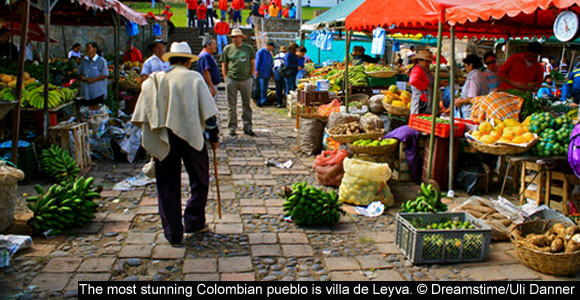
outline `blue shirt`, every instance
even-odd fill
[[[289,11],[289,18],[296,18],[296,7],[294,6],[295,7],[291,7],[291,9]]]
[[[272,73],[271,74],[272,70],[273,61],[271,53],[265,48],[261,48],[256,54],[255,67],[256,72],[258,72],[258,77],[261,78],[267,78],[271,77]]]
[[[218,85],[221,81],[221,77],[220,72],[215,59],[212,55],[207,52],[202,50],[199,55],[199,59],[197,63],[198,67],[198,72],[202,74],[207,70],[209,70],[212,82],[214,85]]]
[[[79,67],[79,73],[84,76],[88,78],[95,78],[101,76],[108,76],[109,75],[107,63],[105,59],[97,55],[96,55],[91,59],[87,56],[84,57]],[[91,100],[101,96],[107,97],[107,78],[90,84],[86,82],[81,82],[81,90],[80,94],[87,100]]]

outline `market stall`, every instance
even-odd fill
[[[148,25],[148,17],[134,11],[118,1],[54,1],[50,3],[43,2],[29,5],[27,1],[20,1],[15,5],[4,5],[0,12],[0,16],[11,30],[12,35],[26,35],[29,39],[37,41],[45,41],[44,63],[25,61],[22,53],[18,64],[13,60],[6,60],[1,62],[2,84],[1,95],[3,100],[13,101],[20,104],[16,106],[13,120],[12,143],[12,159],[16,164],[21,118],[21,112],[33,114],[42,135],[47,136],[49,132],[49,127],[56,125],[55,117],[58,112],[66,109],[70,110],[78,88],[76,79],[78,62],[73,59],[50,59],[49,41],[53,43],[59,42],[49,37],[50,25],[71,26],[78,26],[82,21],[82,25],[101,26],[112,26],[116,28],[114,34],[116,54],[114,58],[115,65],[119,65],[119,29],[122,25],[121,20],[126,20],[141,25]],[[113,68],[112,77],[115,81],[114,88],[116,95],[118,92],[119,72],[120,68]],[[26,39],[21,39],[21,49],[26,48]],[[48,78],[52,79],[49,83],[45,84]],[[39,25],[44,25],[42,30]]]
[[[555,115],[530,108],[525,103],[534,105],[534,100],[526,99],[528,95],[511,91],[505,95],[491,95],[487,98],[505,97],[507,105],[517,105],[516,116],[497,114],[492,107],[479,107],[481,119],[476,118],[476,123],[462,124],[455,121],[452,113],[445,130],[436,115],[413,118],[414,126],[425,125],[430,134],[429,152],[433,152],[437,132],[447,132],[447,136],[455,136],[459,127],[465,126],[469,143],[477,147],[476,151],[496,155],[518,155],[528,153],[526,169],[535,171],[537,175],[531,175],[524,170],[521,174],[522,192],[526,192],[528,185],[535,180],[540,191],[544,185],[548,191],[537,198],[539,202],[534,203],[534,207],[543,202],[557,211],[566,220],[568,187],[572,182],[564,172],[555,168],[556,162],[565,160],[572,127],[570,115],[560,113]],[[549,1],[515,1],[506,6],[503,1],[480,1],[467,5],[452,1],[420,1],[414,6],[417,10],[406,10],[410,3],[391,4],[389,11],[376,11],[377,1],[368,0],[346,18],[346,29],[371,31],[379,26],[403,33],[432,33],[436,31],[439,41],[437,53],[441,51],[441,38],[445,35],[450,36],[454,52],[454,36],[502,37],[508,39],[518,36],[552,36],[555,18],[560,11],[568,8],[577,9],[574,3],[564,1],[556,3]],[[466,216],[447,216],[456,221],[442,220],[445,216],[411,215],[417,212],[432,211],[441,206],[430,196],[438,197],[439,190],[431,191],[422,185],[422,194],[410,203],[405,203],[403,208],[406,213],[398,220],[397,235],[397,245],[408,255],[427,254],[415,262],[442,262],[478,260],[485,260],[485,249],[489,244],[489,238],[484,232],[482,236],[466,238],[464,229],[474,222]],[[502,203],[501,196],[496,203],[471,202],[479,219],[487,220],[492,233],[502,233],[504,238],[510,238],[510,233],[506,224],[498,225],[509,216],[521,215],[522,210],[531,209],[524,200],[518,207]],[[531,262],[520,255],[523,263],[537,270],[551,274],[568,274],[569,270],[559,263],[558,267],[547,270],[546,266],[533,266],[543,260],[550,261],[557,256],[563,257],[564,247],[559,246],[535,255]],[[450,229],[463,239],[454,240],[450,237],[430,237],[434,229]],[[519,254],[527,247],[521,245],[527,234],[534,230],[527,228],[525,233],[511,238]],[[450,170],[449,188],[453,188],[453,138],[448,142]],[[455,54],[452,54],[450,81],[454,88]],[[452,255],[452,260],[445,260],[447,250],[449,254],[458,253],[468,253],[477,255],[464,257]],[[558,195],[565,199],[555,206],[551,205],[552,197]],[[539,242],[528,247],[537,250],[547,246],[547,242]],[[558,193],[554,193],[554,180],[560,181],[564,188],[558,188]],[[535,232],[548,235],[550,227],[545,226]],[[448,243],[455,244],[462,249],[440,248]],[[431,174],[434,157],[430,153],[428,173]],[[435,90],[438,89],[439,70],[435,70]],[[460,22],[450,22],[451,11]],[[556,243],[567,246],[568,238]],[[423,245],[417,249],[410,249],[408,245]],[[434,94],[433,111],[436,112],[436,96]],[[491,103],[491,99],[483,99],[480,103]],[[477,245],[475,251],[467,246]],[[452,109],[454,99],[452,91],[451,104]],[[566,225],[573,231],[575,225]],[[475,228],[486,229],[482,224]],[[576,242],[570,242],[570,250]],[[441,64],[438,58],[436,68]],[[495,218],[488,218],[498,212]],[[422,239],[424,243],[413,242]],[[574,259],[572,253],[567,259]],[[528,157],[533,151],[534,157]],[[414,236],[409,232],[418,232]],[[414,257],[407,257],[415,261]]]

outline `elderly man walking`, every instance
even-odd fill
[[[185,42],[171,44],[170,52],[163,55],[163,60],[170,62],[171,68],[168,72],[160,71],[152,74],[142,83],[142,89],[131,121],[142,129],[142,145],[154,158],[159,210],[165,237],[174,246],[182,245],[183,234],[207,231],[205,209],[209,187],[209,160],[204,138],[206,134],[214,150],[218,144],[218,136],[219,132],[216,120],[218,110],[211,94],[203,78],[198,72],[190,70],[191,65],[198,57],[192,54],[189,45]],[[182,160],[190,181],[191,197],[187,202],[182,220],[181,195],[181,170]]]
[[[225,77],[227,99],[228,105],[228,126],[230,136],[235,136],[237,127],[237,96],[239,91],[242,99],[242,113],[243,129],[244,133],[251,136],[256,136],[252,129],[252,112],[250,102],[253,79],[255,72],[255,53],[253,47],[243,42],[245,36],[239,28],[234,28],[231,34],[232,43],[224,48],[221,58],[222,69],[222,73]]]

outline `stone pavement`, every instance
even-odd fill
[[[222,204],[222,218],[218,218],[216,202],[217,197],[213,177],[207,208],[208,233],[188,238],[185,246],[178,248],[171,247],[163,236],[158,214],[155,184],[121,192],[112,190],[115,183],[138,174],[145,162],[131,164],[98,160],[88,175],[96,177],[96,183],[104,187],[96,219],[88,226],[51,239],[35,237],[33,248],[18,253],[8,268],[0,269],[0,289],[11,295],[21,293],[21,299],[68,298],[77,296],[77,282],[97,280],[127,281],[144,280],[231,281],[358,281],[499,280],[578,280],[578,275],[571,277],[553,277],[536,272],[520,264],[510,242],[493,242],[488,260],[484,262],[438,265],[414,265],[405,259],[394,244],[396,207],[378,218],[369,218],[355,214],[352,206],[344,206],[348,213],[335,228],[301,227],[281,219],[283,200],[278,194],[282,187],[304,180],[311,184],[316,184],[311,167],[314,158],[296,152],[297,138],[294,120],[287,117],[285,110],[274,108],[258,108],[254,106],[254,127],[257,137],[245,136],[241,131],[234,137],[223,134],[217,156]],[[20,198],[16,215],[17,223],[4,234],[31,234],[25,223],[30,213]],[[400,203],[415,195],[418,187],[412,184],[389,181],[399,208]],[[291,159],[294,164],[289,170],[264,165],[267,158],[282,162]],[[218,102],[222,127],[226,120],[224,92],[220,91]],[[186,201],[189,195],[187,174],[182,172],[182,203]],[[19,193],[31,192],[31,186],[22,186]]]

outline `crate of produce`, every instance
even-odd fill
[[[317,106],[327,104],[330,102],[329,93],[326,91],[310,91],[298,90],[298,94],[297,99],[298,99],[298,103],[309,106]]]
[[[396,85],[396,79],[395,77],[385,78],[371,77],[367,77],[369,87],[387,87],[391,85]]]
[[[414,114],[410,115],[409,122],[409,127],[419,131],[427,133],[431,133],[432,116],[429,114]],[[449,138],[450,134],[450,121],[445,119],[437,118],[436,120],[435,135],[439,137],[445,138]],[[454,137],[461,137],[464,135],[465,127],[465,123],[461,122],[454,122],[455,125],[454,130]]]
[[[471,262],[484,261],[488,259],[491,239],[491,228],[483,222],[464,212],[456,213],[398,213],[396,217],[396,231],[395,242],[400,251],[414,264]]]

